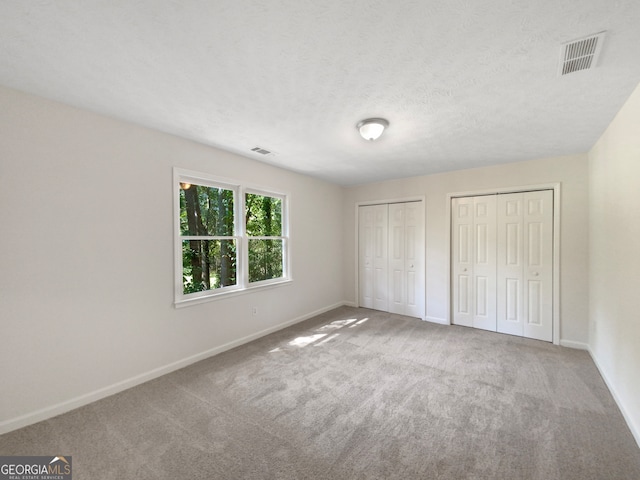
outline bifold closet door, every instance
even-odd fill
[[[424,212],[422,202],[408,202],[389,205],[389,312],[422,318],[424,314],[424,283]]]
[[[359,302],[360,306],[384,311],[388,311],[388,204],[359,207]]]
[[[402,203],[365,206],[359,207],[359,238],[358,243],[359,305],[368,308],[422,318],[425,310],[424,223],[424,202],[406,202]]]
[[[496,195],[452,198],[452,289],[453,323],[492,331],[496,331]]]
[[[552,342],[553,331],[553,190],[498,195],[498,331],[500,332]]]

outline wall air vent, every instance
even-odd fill
[[[264,155],[274,155],[274,153],[261,147],[255,147],[250,150],[252,151],[259,154]]]
[[[560,61],[558,72],[561,76],[583,70],[587,70],[595,68],[602,48],[606,32],[604,31],[593,35],[566,43],[561,46]]]

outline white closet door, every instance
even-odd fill
[[[525,292],[524,315],[524,336],[540,340],[552,341],[553,333],[553,193],[550,189],[545,191],[529,192],[524,194],[524,270]]]
[[[388,242],[388,205],[373,205],[359,207],[359,302],[362,307],[387,311],[388,305],[388,260],[387,256]]]
[[[404,314],[406,299],[405,264],[405,215],[404,204],[390,204],[389,209],[389,281],[390,291],[389,312],[393,313]]]
[[[458,198],[452,200],[452,249],[453,323],[487,330],[496,331],[496,195]]]
[[[472,289],[473,261],[473,197],[452,198],[452,284],[452,297],[453,323],[458,325],[473,327],[473,293]]]
[[[548,190],[531,192],[498,195],[498,332],[548,341],[552,341],[553,327],[553,191]]]
[[[424,208],[422,202],[406,202],[408,203],[389,204],[389,312],[424,318]]]
[[[498,296],[498,326],[497,331],[501,333],[523,336],[524,332],[523,305],[524,288],[523,277],[523,261],[524,257],[523,250],[523,195],[519,193],[498,195],[498,282],[497,286]]]
[[[371,206],[359,207],[359,212],[358,216],[359,222],[359,264],[359,305],[366,308],[373,308],[373,254],[374,246],[373,237],[374,211]]]
[[[424,225],[425,219],[424,202],[405,203],[405,265],[406,293],[405,315],[425,319],[425,230]]]
[[[496,256],[496,195],[473,197],[474,214],[473,261],[473,282],[472,286],[474,302],[473,307],[473,327],[496,332],[496,277],[497,273]]]
[[[479,197],[473,197],[474,216],[473,214],[474,229],[473,274],[473,294],[474,298],[473,327],[496,332],[496,274],[497,270],[496,263],[496,195],[486,195]]]

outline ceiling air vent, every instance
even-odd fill
[[[593,35],[566,43],[561,46],[561,53],[559,69],[559,75],[566,75],[575,72],[595,68],[604,41],[605,31]]]
[[[256,153],[258,153],[262,155],[273,155],[274,153],[270,151],[260,147],[255,147],[250,150]]]

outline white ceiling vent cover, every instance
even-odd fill
[[[569,42],[562,45],[559,69],[558,71],[559,75],[566,75],[575,72],[595,68],[602,48],[606,32],[604,31],[599,33],[591,35],[587,37]]]

